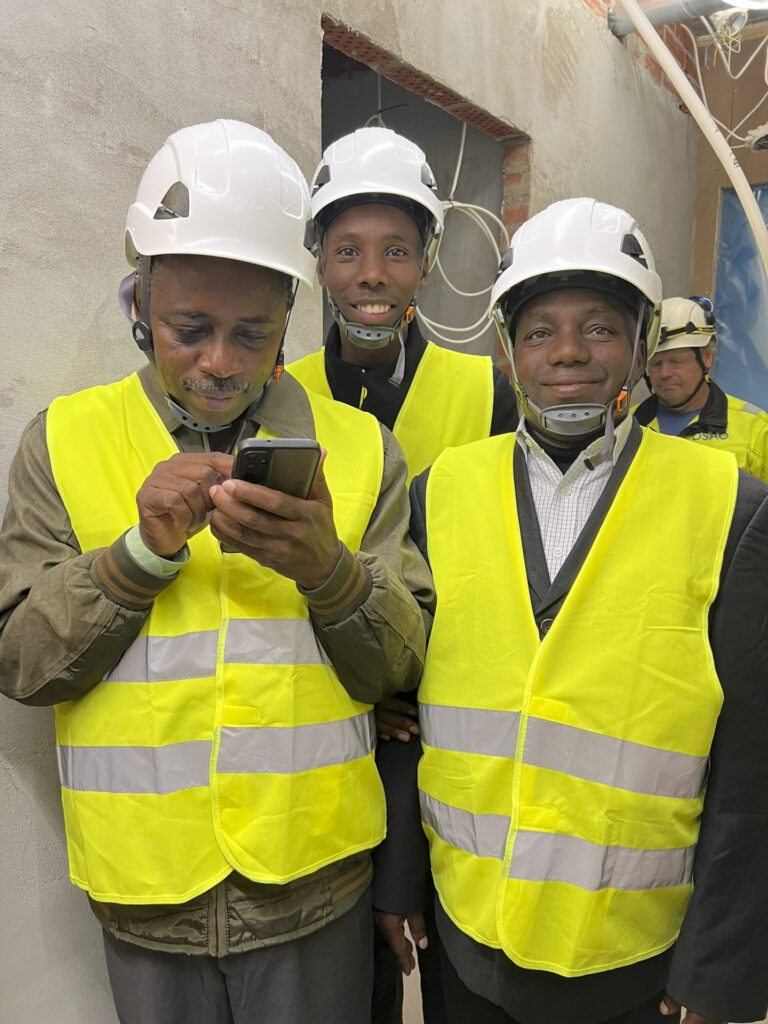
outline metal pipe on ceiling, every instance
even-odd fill
[[[708,16],[728,6],[723,0],[638,0],[639,6],[652,25],[660,26],[703,16]],[[621,0],[616,0],[607,16],[608,25],[615,36],[625,36],[636,31],[633,21],[626,15]],[[734,0],[733,6],[738,6],[738,0]]]

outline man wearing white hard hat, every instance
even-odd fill
[[[334,322],[323,348],[292,364],[291,370],[308,388],[370,412],[391,429],[404,450],[411,478],[430,465],[444,448],[508,430],[515,413],[514,394],[505,375],[489,359],[438,346],[423,337],[414,316],[419,292],[425,288],[443,233],[444,213],[433,173],[418,145],[389,129],[368,126],[340,138],[326,149],[311,182],[311,206],[318,257],[318,279],[326,291]]]
[[[766,1009],[765,932],[768,904],[765,797],[768,786],[768,633],[768,487],[737,468],[731,455],[641,429],[629,412],[629,396],[658,340],[661,289],[650,249],[634,218],[616,207],[587,198],[555,202],[516,231],[492,292],[492,308],[509,355],[523,412],[518,432],[447,451],[412,484],[412,534],[432,566],[437,604],[419,695],[424,756],[418,772],[422,815],[437,892],[436,919],[445,950],[444,983],[449,1024],[653,1024],[670,1018],[696,1024],[761,1019]]]
[[[28,705],[55,705],[57,745],[71,879],[86,892],[103,930],[109,975],[121,1024],[231,1024],[365,1021],[369,1015],[371,976],[370,851],[385,835],[385,803],[374,761],[373,701],[417,683],[423,661],[424,619],[413,592],[430,601],[430,577],[406,535],[408,513],[403,456],[372,417],[309,393],[281,369],[283,341],[296,287],[313,281],[314,261],[306,246],[309,192],[298,166],[266,133],[242,122],[222,120],[173,133],[148,166],[128,215],[125,252],[138,272],[123,285],[122,300],[148,364],[125,380],[57,399],[28,426],[12,466],[0,574],[0,651],[3,693]],[[305,499],[232,477],[234,446],[250,437],[316,439],[327,453]]]
[[[388,128],[367,126],[342,137],[326,148],[311,183],[311,205],[318,256],[318,280],[325,288],[334,321],[323,348],[291,364],[289,369],[308,389],[370,412],[391,430],[403,449],[411,478],[431,464],[443,449],[514,429],[518,418],[514,392],[507,376],[490,359],[439,346],[425,339],[414,316],[418,295],[426,285],[444,229],[444,212],[432,171],[420,146]],[[390,1024],[402,1020],[402,985],[399,969],[378,934],[373,1024]],[[415,701],[402,695],[376,708],[380,738],[410,742],[408,757],[419,759]],[[433,980],[434,932],[428,919],[433,949],[423,949],[421,922],[411,919],[411,929],[418,942],[423,1012],[427,1024],[443,1024],[442,992]],[[378,914],[406,972],[413,959],[404,932],[395,919]],[[382,775],[404,762],[400,753],[387,749],[381,744],[376,758]],[[390,809],[390,833],[397,829],[399,808]]]
[[[661,339],[655,355],[648,362],[647,377],[653,394],[633,411],[639,423],[660,432],[688,438],[711,447],[731,451],[742,468],[768,483],[768,414],[752,404],[724,393],[711,378],[710,373],[717,351],[716,321],[711,301],[703,296],[669,298],[662,301]]]

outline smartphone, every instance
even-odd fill
[[[240,443],[236,451],[232,476],[304,499],[308,497],[321,454],[320,446],[316,440],[296,438],[247,438]]]

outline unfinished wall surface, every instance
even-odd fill
[[[225,115],[254,122],[273,134],[310,175],[320,155],[322,13],[353,28],[405,61],[531,137],[531,211],[562,197],[586,194],[623,205],[636,214],[649,237],[669,291],[683,290],[687,282],[697,133],[666,91],[580,0],[491,0],[476,6],[461,0],[368,0],[331,0],[324,6],[317,0],[188,0],[182,5],[144,0],[71,0],[65,5],[4,0],[0,14],[0,294],[4,372],[0,381],[0,476],[4,480],[23,425],[56,395],[120,377],[141,363],[115,299],[117,284],[126,270],[122,253],[124,218],[144,165],[170,132],[183,125]],[[3,703],[0,719],[0,1019],[18,1024],[114,1024],[98,932],[83,895],[69,886],[57,789],[51,713]],[[302,298],[289,331],[292,355],[317,347],[321,340],[320,297]]]

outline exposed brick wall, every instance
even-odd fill
[[[530,140],[513,127],[471,103],[450,89],[397,58],[366,38],[324,15],[321,22],[326,43],[386,78],[411,91],[475,128],[505,143],[503,162],[504,181],[501,218],[510,235],[528,216],[530,192]]]
[[[502,220],[510,234],[527,219],[530,195],[530,139],[522,138],[506,144],[504,152],[503,164],[504,182],[503,187]]]
[[[698,92],[695,64],[695,51],[692,41],[681,25],[673,24],[657,28],[662,39]],[[623,39],[624,44],[628,46],[633,55],[656,81],[677,96],[677,91],[651,55],[645,43],[636,32]],[[611,0],[582,0],[585,6],[596,15],[607,21],[608,12],[612,5]]]
[[[333,20],[324,14],[321,20],[325,43],[372,69],[382,76],[423,98],[470,125],[500,141],[519,139],[522,135],[516,128],[471,103],[448,87],[417,70],[383,49],[362,35]]]

